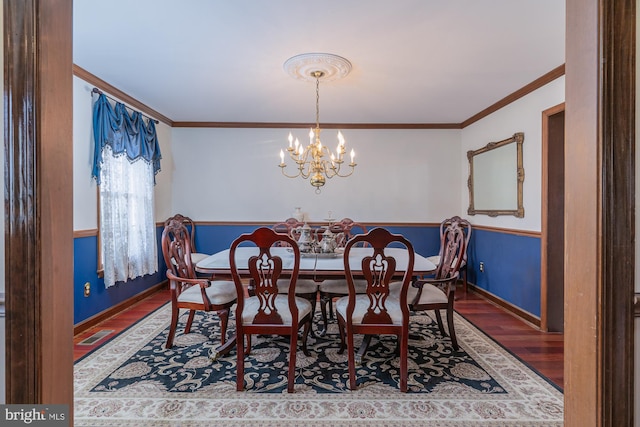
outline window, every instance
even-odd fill
[[[99,241],[101,258],[103,262],[105,287],[109,287],[143,275],[155,273],[158,269],[155,224],[153,215],[155,174],[160,170],[160,152],[153,121],[149,120],[146,125],[140,112],[134,112],[130,115],[123,104],[117,102],[114,110],[103,93],[94,105],[94,132],[95,146],[93,175],[99,185],[99,202],[100,208]]]

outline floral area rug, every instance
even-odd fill
[[[286,393],[288,340],[280,337],[254,335],[252,352],[245,360],[245,392],[236,392],[236,352],[216,358],[214,349],[219,343],[219,326],[216,314],[198,313],[190,334],[182,334],[184,323],[179,323],[174,346],[170,351],[164,348],[170,317],[170,308],[167,304],[75,364],[75,426],[82,426],[286,426],[550,426],[563,425],[563,394],[456,313],[455,319],[460,351],[454,351],[448,338],[440,337],[436,322],[428,315],[412,316],[409,346],[409,393],[398,391],[399,370],[395,336],[375,337],[357,369],[357,391],[348,390],[347,354],[338,354],[339,339],[336,322],[331,323],[326,337],[309,337],[310,356],[297,352],[295,393]],[[231,320],[229,334],[234,333]],[[180,320],[186,321],[186,311]]]

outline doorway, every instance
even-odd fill
[[[541,274],[541,330],[549,332],[564,332],[564,198],[564,147],[565,105],[563,103],[542,112],[542,198]]]

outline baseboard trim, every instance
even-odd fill
[[[74,326],[74,336],[84,332],[92,327],[109,318],[132,306],[138,302],[159,291],[167,287],[169,281],[165,280],[128,299],[121,302],[75,325]]]
[[[513,315],[530,324],[535,328],[540,329],[541,323],[540,318],[537,317],[506,301],[471,283],[468,283],[468,288],[474,292],[480,295],[487,300],[503,309]]]

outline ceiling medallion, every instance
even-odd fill
[[[326,82],[339,79],[348,75],[353,67],[347,59],[337,55],[325,53],[303,53],[290,58],[285,62],[283,68],[289,75],[297,79],[312,82],[316,82],[316,72],[320,71],[322,75],[320,79],[322,82]]]

